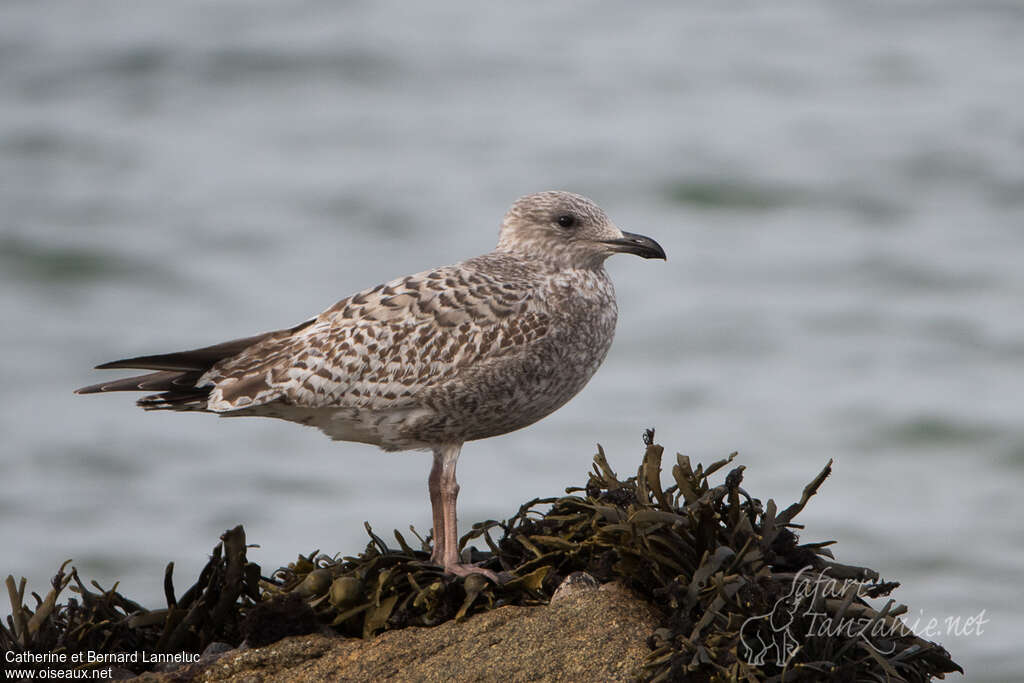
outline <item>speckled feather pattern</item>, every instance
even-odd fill
[[[554,411],[581,390],[601,364],[612,342],[617,314],[613,287],[603,268],[556,271],[543,262],[530,262],[508,254],[492,253],[455,265],[401,278],[342,300],[298,332],[284,337],[271,337],[213,366],[196,384],[213,386],[204,409],[220,413],[257,414],[287,419],[319,427],[332,438],[373,443],[394,451],[484,438],[525,427]]]
[[[621,251],[662,259],[665,253],[650,238],[621,232],[595,203],[567,192],[544,192],[520,198],[504,217],[495,251],[456,264],[400,278],[345,298],[315,318],[292,328],[184,352],[132,358],[105,364],[100,368],[141,368],[156,372],[85,387],[79,393],[133,390],[160,391],[138,401],[145,409],[212,412],[224,416],[268,416],[316,427],[334,439],[375,444],[387,450],[437,449],[520,429],[550,414],[579,392],[600,366],[612,343],[617,316],[614,288],[603,266],[607,256]]]

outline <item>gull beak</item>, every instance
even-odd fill
[[[614,252],[631,253],[648,259],[655,258],[667,260],[666,254],[661,246],[654,240],[648,237],[638,234],[623,231],[623,237],[619,239],[607,240],[601,241],[605,244],[609,245]]]

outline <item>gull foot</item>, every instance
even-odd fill
[[[478,566],[474,564],[462,563],[443,564],[444,571],[461,577],[467,577],[474,574],[478,574],[483,576],[500,585],[502,582],[497,574],[492,571]]]

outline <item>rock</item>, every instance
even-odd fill
[[[324,681],[412,680],[430,682],[502,680],[507,681],[623,681],[637,678],[649,649],[645,643],[659,623],[656,609],[617,584],[606,584],[598,589],[566,591],[555,604],[537,607],[507,606],[476,615],[462,622],[449,621],[433,628],[411,628],[389,631],[369,640],[325,636],[320,634],[290,637],[262,648],[228,653],[206,666],[198,665],[169,674],[144,674],[139,680],[150,681]]]
[[[556,604],[578,592],[598,589],[600,585],[598,581],[591,575],[585,572],[577,571],[572,573],[564,579],[552,595],[549,603]]]

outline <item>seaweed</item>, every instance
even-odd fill
[[[16,584],[11,575],[6,580],[12,611],[6,627],[0,624],[0,649],[21,653],[76,655],[80,653],[162,653],[199,652],[212,642],[241,642],[240,625],[245,613],[259,602],[260,567],[246,560],[245,534],[241,525],[223,533],[196,582],[177,599],[173,585],[173,562],[168,564],[163,578],[167,608],[149,610],[119,593],[117,583],[107,591],[93,580],[91,590],[82,583],[75,568],[65,573],[69,560],[64,563],[52,581],[52,587],[45,600],[34,592],[35,610],[24,605],[25,578]],[[140,672],[152,666],[140,661],[119,662],[129,670]],[[66,588],[79,595],[58,606],[57,599]],[[104,662],[86,663],[79,668],[107,666]]]
[[[462,580],[429,563],[430,543],[410,527],[412,542],[396,530],[391,545],[366,525],[369,543],[357,556],[330,556],[315,550],[266,576],[248,559],[242,526],[224,533],[195,585],[176,599],[170,563],[165,574],[166,609],[147,610],[112,589],[89,591],[66,562],[54,578],[51,591],[31,609],[24,605],[25,580],[6,579],[13,613],[0,628],[0,648],[23,652],[200,652],[215,643],[258,647],[286,636],[329,630],[348,637],[369,638],[382,631],[413,626],[430,626],[505,605],[543,605],[565,578],[582,571],[601,582],[618,581],[659,608],[662,625],[648,638],[651,651],[643,669],[645,681],[929,680],[960,669],[941,646],[916,637],[898,618],[908,609],[889,600],[878,608],[870,602],[889,595],[899,584],[882,580],[877,571],[836,562],[828,542],[800,543],[795,519],[831,473],[831,461],[805,488],[800,500],[780,511],[772,500],[763,503],[742,489],[744,466],[732,466],[736,453],[705,467],[677,454],[671,469],[671,486],[662,483],[663,450],[650,429],[644,434],[645,452],[636,474],[620,480],[599,445],[585,486],[566,488],[566,496],[528,500],[509,520],[479,522],[459,541],[463,555],[502,576],[500,585],[474,574]],[[63,604],[57,602],[65,588],[79,595]],[[711,477],[724,472],[723,483],[712,484]],[[484,544],[486,552],[469,546],[472,540]],[[136,672],[147,668],[142,664],[126,664]]]

